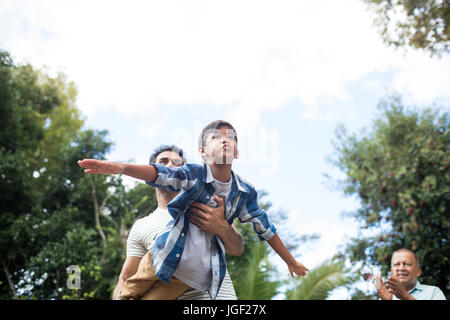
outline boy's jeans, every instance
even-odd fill
[[[140,262],[136,274],[127,279],[121,291],[119,296],[121,300],[126,300],[131,298],[145,300],[174,300],[183,294],[189,287],[188,285],[173,277],[169,283],[165,283],[158,278],[154,271],[152,260],[151,252],[147,252]]]

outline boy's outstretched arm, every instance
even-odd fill
[[[306,271],[310,271],[306,267],[297,261],[295,259],[286,247],[277,234],[275,234],[271,239],[267,240],[269,244],[274,250],[287,264],[292,277],[294,277],[294,273],[301,277],[306,275]]]
[[[266,213],[259,207],[257,193],[252,187],[250,190],[250,195],[248,196],[246,205],[239,214],[239,220],[242,222],[249,222],[253,223],[253,227],[260,239],[267,241],[274,250],[285,262],[287,264],[292,277],[294,277],[294,273],[300,276],[304,276],[309,269],[308,269],[300,263],[294,258],[276,233],[276,228],[270,224]]]
[[[157,177],[157,172],[154,166],[150,165],[146,165],[128,164],[92,159],[86,159],[77,161],[79,166],[85,168],[85,173],[106,174],[123,174],[139,179],[151,182],[155,181]]]

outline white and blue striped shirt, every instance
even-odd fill
[[[189,221],[187,213],[188,209],[193,202],[200,202],[206,204],[214,197],[215,189],[212,182],[214,181],[210,167],[206,163],[202,165],[196,164],[186,164],[181,167],[168,167],[159,164],[149,163],[157,169],[157,177],[155,182],[145,182],[152,186],[166,189],[173,192],[181,192],[166,206],[173,219],[167,225],[164,231],[156,238],[153,248],[149,248],[152,252],[153,266],[158,277],[164,282],[168,282],[176,270],[184,248]],[[236,217],[242,222],[251,222],[256,233],[261,240],[269,240],[275,235],[276,229],[269,221],[266,213],[258,206],[256,189],[232,171],[232,182],[231,191],[225,205],[225,219],[231,224]],[[211,245],[211,258],[212,280],[208,291],[212,299],[216,298],[226,272],[225,247],[217,236],[213,235]]]

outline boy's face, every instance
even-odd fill
[[[235,133],[233,129],[224,126],[217,129],[211,130],[206,137],[205,144],[204,146],[199,148],[199,151],[208,164],[232,164],[233,159],[237,159],[239,155],[236,142]]]

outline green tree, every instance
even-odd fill
[[[84,158],[104,159],[112,144],[107,139],[107,131],[83,130],[83,121],[75,104],[77,92],[74,84],[61,74],[54,78],[49,77],[44,71],[36,70],[31,65],[15,65],[7,52],[0,52],[0,120],[2,127],[0,134],[0,224],[0,259],[2,271],[0,275],[0,299],[20,298],[25,299],[90,299],[109,299],[124,259],[127,233],[136,218],[148,213],[156,207],[155,191],[141,184],[130,190],[125,189],[120,176],[106,176],[86,175],[76,164],[77,160]],[[66,283],[68,278],[67,267],[77,265],[81,270],[81,290],[68,289]]]
[[[1,194],[0,211],[0,222],[2,226],[0,244],[0,259],[3,271],[0,279],[1,283],[8,283],[8,287],[1,285],[0,296],[18,296],[15,287],[26,273],[25,268],[26,260],[35,253],[37,240],[35,231],[43,222],[39,217],[44,211],[40,203],[46,195],[45,188],[41,188],[44,184],[44,177],[49,176],[51,171],[44,163],[50,163],[49,159],[59,161],[50,151],[47,159],[41,150],[61,147],[75,135],[82,123],[78,118],[77,111],[73,106],[71,99],[76,95],[76,91],[72,83],[67,83],[61,75],[56,78],[50,78],[45,73],[35,70],[29,65],[15,66],[8,53],[0,51],[0,118],[2,129],[0,133],[0,190]],[[60,130],[61,138],[59,144],[53,137],[58,127],[65,130]],[[67,115],[67,121],[63,120],[62,114]]]
[[[376,14],[375,25],[379,27],[382,38],[385,43],[397,47],[402,47],[409,46],[426,50],[433,55],[448,52],[450,40],[450,1],[443,0],[364,0],[368,5]]]
[[[344,266],[343,262],[331,261],[326,261],[314,269],[308,272],[307,275],[299,280],[294,280],[296,284],[295,289],[288,290],[285,297],[289,300],[326,300],[334,289],[345,285],[349,283],[349,281],[344,275]]]
[[[448,113],[429,108],[420,112],[405,108],[400,97],[394,95],[379,104],[380,116],[375,120],[372,131],[365,130],[359,135],[349,135],[343,126],[338,127],[334,156],[329,160],[345,174],[345,178],[339,181],[338,189],[348,196],[357,196],[361,202],[360,209],[347,215],[358,220],[361,224],[359,234],[348,243],[343,254],[353,262],[361,261],[365,264],[381,265],[384,275],[389,270],[391,254],[397,249],[406,247],[416,252],[422,264],[423,273],[422,278],[424,283],[440,287],[448,297],[449,293],[450,267],[449,268],[450,246],[448,239],[450,232],[450,214],[449,210],[450,190],[450,138]]]

